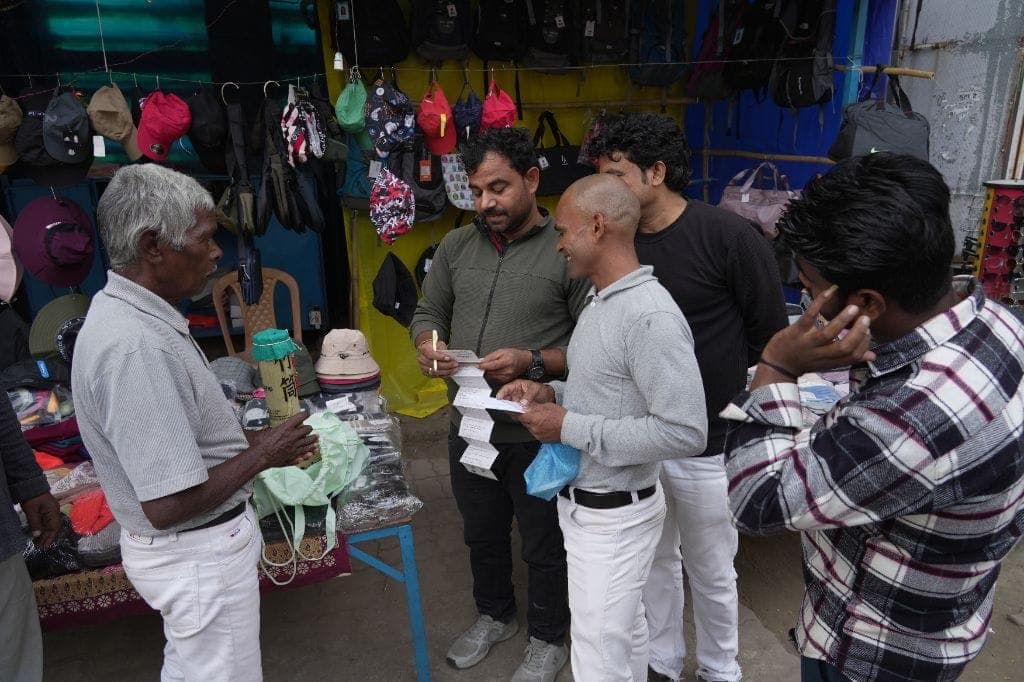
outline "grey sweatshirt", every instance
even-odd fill
[[[552,382],[557,401],[568,410],[562,426],[562,442],[581,450],[580,470],[573,486],[595,491],[638,490],[653,485],[659,476],[660,460],[699,455],[706,445],[707,419],[702,383],[695,357],[691,331],[677,304],[652,274],[652,268],[645,265],[598,292],[591,288],[590,298],[578,320],[567,350],[568,374],[566,382]]]

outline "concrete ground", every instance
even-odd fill
[[[386,681],[415,679],[403,587],[370,568],[354,562],[354,575],[307,587],[264,596],[262,607],[262,641],[265,677],[269,681]],[[447,666],[444,659],[449,642],[474,620],[467,551],[461,540],[461,521],[451,494],[446,453],[447,413],[443,411],[423,420],[403,419],[403,439],[408,475],[425,505],[413,522],[432,675],[440,682],[507,681],[520,662],[527,639],[524,626],[514,638],[495,647],[489,657],[475,667],[461,672]],[[743,538],[736,564],[739,577],[741,662],[746,680],[799,680],[798,660],[785,635],[795,622],[801,594],[800,551],[796,534],[769,538]],[[101,626],[45,633],[45,680],[89,681],[156,680],[159,676],[163,638],[158,616],[140,616]],[[1024,555],[1019,547],[1005,563],[998,587],[989,643],[961,679],[970,681],[1020,680],[1024,629],[1008,616],[1024,617]],[[362,545],[364,549],[397,566],[399,559],[397,539]],[[525,568],[517,562],[516,575],[520,603],[524,603]],[[568,664],[557,679],[562,682],[572,679]],[[693,661],[689,659],[686,674],[693,681]],[[689,627],[688,642],[692,650],[693,630]]]

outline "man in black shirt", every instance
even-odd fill
[[[684,660],[682,558],[694,602],[698,678],[709,681],[733,682],[740,679],[736,577],[733,562],[739,539],[729,511],[723,453],[727,423],[717,415],[745,385],[747,367],[756,363],[764,345],[787,322],[780,277],[769,243],[753,225],[737,215],[699,201],[684,198],[683,193],[690,179],[689,154],[683,133],[671,118],[641,112],[606,117],[592,144],[599,171],[620,177],[641,200],[641,217],[635,243],[640,263],[653,266],[655,274],[677,302],[692,329],[697,359],[703,381],[709,422],[707,450],[700,456],[664,461],[661,478],[669,509],[644,596],[650,635],[650,666],[653,679],[680,679]]]

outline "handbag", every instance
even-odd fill
[[[593,173],[593,169],[579,162],[580,150],[579,145],[572,145],[560,130],[552,112],[544,111],[540,116],[533,143],[537,153],[538,166],[540,170],[540,179],[536,196],[551,196],[561,194],[576,180]],[[555,140],[555,146],[544,147],[544,136],[548,128]]]
[[[848,105],[843,112],[843,118],[839,132],[828,152],[829,159],[838,160],[880,151],[911,155],[928,162],[930,126],[926,117],[913,111],[910,101],[895,75],[889,75],[887,93],[895,106],[887,106],[886,95],[881,92],[878,97]],[[873,91],[879,75],[885,69],[879,65],[869,93]]]
[[[540,448],[537,455],[524,472],[527,494],[549,501],[561,490],[578,476],[580,452],[576,449],[561,443],[543,443]]]
[[[767,161],[754,168],[745,169],[733,177],[723,191],[719,206],[737,214],[756,224],[767,238],[774,239],[778,235],[776,224],[792,199],[799,197],[800,192],[789,190],[787,177],[780,173],[775,165]],[[762,178],[758,183],[759,187],[754,187],[755,180],[763,177],[763,171],[769,171],[773,180],[774,188],[764,188]]]

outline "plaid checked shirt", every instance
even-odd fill
[[[851,371],[851,393],[814,425],[808,442],[795,441],[802,422],[796,384],[772,384],[738,396],[721,414],[734,421],[726,445],[730,503],[739,530],[758,535],[791,530],[802,531],[806,589],[796,636],[802,655],[831,662],[852,680],[954,680],[979,652],[986,638],[1000,563],[1024,531],[1024,323],[1005,308],[986,299],[976,281],[956,282],[967,298],[902,338],[876,347],[877,360]]]

